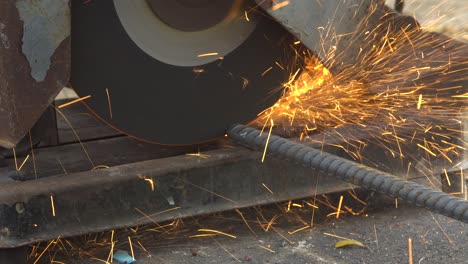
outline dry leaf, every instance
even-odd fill
[[[364,244],[358,241],[350,239],[348,239],[339,241],[335,244],[335,248],[340,248],[342,247],[354,245],[362,247],[367,247]]]

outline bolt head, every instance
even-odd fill
[[[19,202],[15,204],[15,208],[17,213],[19,214],[23,214],[25,211],[24,203],[20,202]]]

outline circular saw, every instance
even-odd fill
[[[86,104],[100,119],[121,132],[141,140],[163,144],[191,144],[203,142],[223,136],[227,128],[233,123],[246,123],[256,118],[259,113],[274,103],[281,94],[283,83],[287,81],[293,69],[294,51],[291,46],[295,39],[252,2],[239,0],[131,0],[101,0],[83,1],[73,1],[72,16],[72,66],[71,85],[80,96],[90,96]]]
[[[227,128],[235,123],[246,123],[256,118],[258,114],[275,103],[281,94],[283,85],[301,66],[301,53],[297,51],[296,38],[322,61],[333,74],[347,68],[357,68],[368,54],[372,54],[374,48],[386,33],[376,29],[387,28],[393,23],[396,29],[405,24],[405,20],[385,6],[382,0],[317,1],[229,0],[74,0],[72,8],[72,58],[71,85],[80,96],[89,98],[85,103],[100,119],[121,132],[144,141],[165,144],[191,144],[203,142],[223,136]]]

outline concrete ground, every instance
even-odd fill
[[[240,262],[259,263],[394,263],[408,263],[408,238],[412,239],[414,263],[468,263],[468,226],[450,219],[434,215],[424,210],[404,206],[397,209],[393,208],[384,208],[369,213],[369,217],[345,217],[339,220],[329,219],[321,224],[315,229],[303,231],[286,237],[291,241],[287,242],[276,232],[260,233],[255,237],[244,227],[238,226],[237,239],[221,238],[214,240],[210,238],[187,240],[178,246],[156,250],[151,258],[140,258],[138,263],[236,263]],[[367,248],[353,247],[336,249],[334,244],[342,239],[323,234],[328,233],[357,240],[366,244]],[[280,233],[285,234],[293,228],[287,225],[275,227]],[[193,256],[192,252],[198,252],[197,256]]]
[[[408,239],[412,239],[412,249],[413,263],[468,263],[468,225],[423,209],[401,204],[396,208],[393,200],[375,195],[367,199],[370,209],[358,216],[344,215],[338,219],[334,216],[326,217],[323,209],[314,211],[314,224],[312,228],[299,229],[310,222],[313,210],[309,205],[302,208],[294,207],[286,213],[287,203],[262,207],[257,210],[250,208],[241,210],[243,216],[249,224],[250,230],[237,212],[230,212],[184,220],[173,229],[167,227],[166,231],[158,233],[156,224],[137,235],[127,230],[114,248],[130,252],[126,236],[132,236],[137,262],[141,264],[172,263],[216,264],[223,263],[269,263],[273,264],[300,263],[409,263],[409,252]],[[335,249],[335,243],[344,239],[352,239],[363,243],[366,247],[350,246]],[[97,246],[98,250],[87,251],[97,258],[106,259],[109,253],[110,246]],[[233,236],[220,235],[209,237],[192,237],[209,231],[200,232],[201,228],[221,231]],[[360,203],[347,197],[342,204],[358,211]],[[92,263],[102,263],[102,261],[94,261],[89,258],[82,260],[68,259],[67,263],[77,264]],[[275,215],[279,215],[266,233],[260,226],[256,218],[266,225]],[[328,200],[334,202],[341,194],[327,196]],[[137,238],[148,252],[144,252],[137,242]],[[266,221],[262,221],[262,216],[266,217]],[[118,240],[116,231],[114,239]],[[360,197],[366,197],[364,192]]]

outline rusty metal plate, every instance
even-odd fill
[[[0,125],[0,147],[13,148],[26,134],[53,100],[58,93],[65,85],[69,77],[70,67],[70,9],[68,0],[49,1],[45,0],[5,0],[0,2]]]

